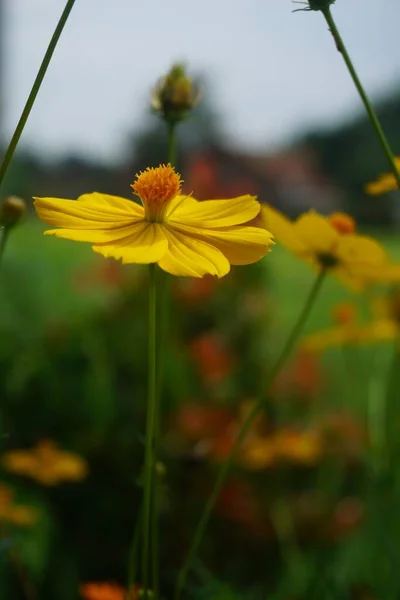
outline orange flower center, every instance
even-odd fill
[[[140,198],[145,209],[146,219],[153,222],[162,220],[163,211],[170,201],[180,193],[182,181],[172,166],[168,165],[161,165],[155,168],[148,168],[144,171],[138,174],[135,181],[132,185],[133,192]]]
[[[346,235],[354,233],[356,226],[355,220],[350,216],[345,213],[337,212],[329,216],[328,220],[332,226],[342,235]]]

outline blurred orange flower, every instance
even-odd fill
[[[192,402],[181,406],[178,411],[174,416],[174,421],[176,429],[192,442],[196,442],[205,439],[217,436],[228,427],[233,421],[233,414],[229,409],[222,407],[210,405],[204,405]]]
[[[116,583],[92,582],[90,583],[82,584],[79,589],[81,597],[85,600],[136,600],[139,596],[138,592],[140,588],[136,586],[128,593],[123,587]]]
[[[297,398],[304,398],[306,399],[314,397],[322,391],[324,383],[324,377],[319,359],[315,352],[309,351],[307,347],[300,347],[297,351],[293,360],[284,367],[275,379],[271,388],[273,394],[283,395],[293,395]]]
[[[7,452],[3,455],[2,462],[5,469],[16,474],[30,477],[43,485],[52,486],[68,481],[80,481],[86,477],[88,470],[88,466],[86,460],[74,453],[70,452],[64,452],[57,447],[56,443],[50,440],[41,440],[35,448],[27,450],[14,450]]]
[[[14,499],[14,494],[13,490],[0,482],[0,523],[7,523],[19,526],[31,526],[38,520],[38,514],[36,510],[30,506],[26,505],[15,504]]]
[[[194,339],[190,344],[189,351],[194,361],[198,371],[205,384],[216,384],[227,378],[232,373],[234,366],[234,362],[227,349],[221,336],[216,332],[206,332]]]
[[[187,305],[193,305],[200,304],[208,299],[213,293],[215,289],[217,280],[214,276],[207,275],[200,279],[183,279],[177,280],[174,289],[176,298]]]
[[[346,325],[357,321],[358,313],[358,308],[356,304],[349,302],[344,302],[335,305],[332,310],[332,318],[333,322],[339,325]]]
[[[364,504],[360,499],[352,497],[348,497],[339,501],[336,507],[333,515],[330,521],[325,528],[325,536],[336,541],[341,539],[354,531],[359,525],[363,518],[365,510]]]
[[[247,483],[239,479],[235,479],[228,482],[223,488],[219,496],[216,506],[217,511],[226,518],[242,526],[249,532],[259,538],[269,537],[272,533],[271,526],[264,517],[261,504],[254,489]]]

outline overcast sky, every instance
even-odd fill
[[[218,111],[225,116],[224,127],[237,143],[252,148],[272,148],[312,125],[330,125],[358,108],[359,100],[320,13],[292,13],[294,6],[290,0],[96,0],[77,0],[65,29],[23,136],[23,142],[49,154],[76,151],[109,160],[121,154],[128,133],[141,125],[147,93],[157,79],[174,61],[183,60],[194,70],[209,74],[211,92]],[[362,79],[368,90],[376,97],[400,81],[400,0],[337,0],[333,12]],[[6,5],[6,53],[4,130],[9,137],[18,118],[51,35],[64,6],[66,0],[4,0]]]

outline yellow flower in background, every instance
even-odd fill
[[[72,240],[92,243],[92,249],[106,257],[121,259],[123,263],[157,264],[164,270],[176,276],[202,277],[207,274],[222,277],[228,273],[231,265],[243,265],[256,262],[268,253],[273,242],[271,234],[264,228],[246,225],[260,213],[260,205],[255,197],[247,195],[227,200],[212,200],[199,202],[192,197],[180,194],[182,181],[171,165],[155,167],[138,174],[132,187],[142,206],[131,200],[99,193],[85,194],[76,201],[51,198],[36,198],[35,207],[40,219],[60,229],[49,230],[44,233]]]
[[[272,467],[280,463],[289,461],[294,464],[307,466],[313,465],[319,461],[324,453],[323,440],[318,430],[307,430],[301,431],[287,427],[277,431],[268,435],[259,435],[249,439],[242,449],[240,455],[240,462],[243,467],[256,471]]]
[[[276,240],[296,255],[319,270],[325,269],[339,277],[342,282],[358,292],[370,284],[386,283],[400,279],[400,265],[392,263],[382,245],[371,237],[355,234],[355,222],[349,215],[342,213],[335,213],[329,216],[323,216],[311,210],[292,221],[275,209],[268,205],[262,205],[261,214],[263,224],[272,233]]]
[[[365,189],[368,194],[373,195],[379,195],[399,189],[398,188],[398,184],[395,177],[392,173],[383,173],[374,181],[367,184]],[[395,163],[398,170],[400,173],[400,157],[395,157]]]
[[[301,347],[307,351],[320,352],[330,348],[357,345],[366,345],[395,340],[398,335],[398,327],[394,321],[382,314],[368,322],[361,323],[358,318],[358,312],[356,307],[349,303],[336,305],[333,309],[332,315],[335,326],[308,335],[304,337],[301,343]]]
[[[14,494],[13,490],[0,482],[0,523],[17,525],[18,526],[31,526],[38,520],[38,514],[36,510],[30,506],[14,503]]]
[[[3,455],[2,462],[5,469],[16,474],[30,477],[43,485],[52,486],[65,482],[74,482],[82,480],[86,477],[88,470],[87,462],[77,454],[60,450],[55,443],[50,440],[43,440],[37,444],[35,448],[27,450],[15,450],[7,452]]]

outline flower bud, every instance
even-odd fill
[[[308,0],[309,8],[310,10],[317,11],[325,10],[329,8],[332,4],[334,4],[336,0]]]
[[[24,200],[16,196],[10,196],[5,198],[2,204],[0,204],[0,226],[9,229],[15,226],[20,220],[23,216],[26,211],[26,204]]]
[[[162,116],[168,122],[176,123],[184,119],[186,115],[196,104],[199,98],[199,92],[198,88],[186,74],[184,65],[174,65],[171,69],[159,82],[152,94],[152,99],[151,103],[154,110]]]

